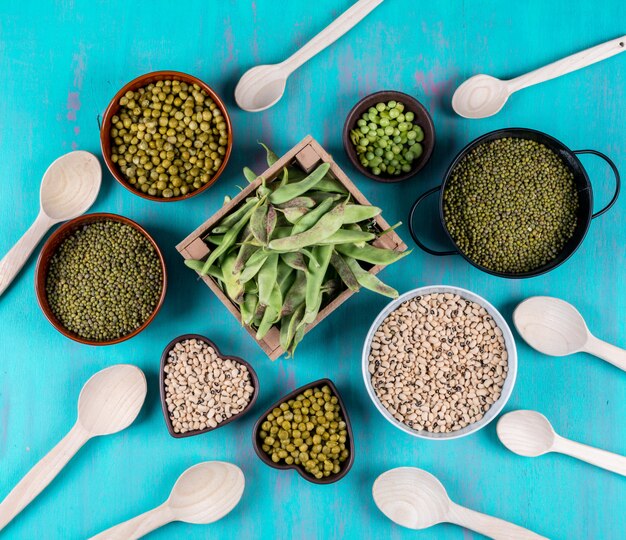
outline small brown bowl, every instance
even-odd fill
[[[259,381],[256,372],[248,362],[238,357],[222,354],[218,347],[210,340],[202,335],[194,334],[185,334],[174,339],[167,345],[162,354],[160,363],[159,384],[162,409],[166,426],[171,436],[175,438],[183,438],[197,435],[213,431],[220,428],[233,421],[238,419],[247,413],[253,406],[258,398],[259,388]],[[187,339],[195,339],[204,342],[215,350],[218,356],[224,360],[229,359],[246,367],[250,375],[250,382],[254,389],[250,401],[243,410],[220,423],[215,427],[208,427],[202,430],[194,430],[183,433],[176,433],[173,427],[166,402],[165,375],[164,369],[170,352],[176,344]]]
[[[354,440],[351,425],[348,414],[340,395],[336,387],[330,379],[321,379],[296,389],[276,402],[263,413],[257,421],[253,429],[253,443],[254,449],[259,458],[270,467],[283,470],[294,469],[305,479],[310,482],[318,484],[330,484],[336,482],[344,477],[350,470],[354,462]],[[294,398],[308,389],[323,386],[328,385],[334,396],[337,397],[341,412],[346,424],[347,437],[347,441],[349,449],[349,456],[347,460],[342,463],[340,472],[334,475],[318,479],[308,473],[298,465],[278,464],[273,462],[266,452],[262,448],[262,443],[259,436],[262,424],[274,408],[279,407],[282,403]]]
[[[110,102],[103,116],[100,131],[101,148],[104,160],[113,177],[124,187],[133,193],[143,198],[159,202],[173,202],[187,199],[199,194],[215,183],[225,169],[232,150],[232,125],[224,103],[211,87],[196,77],[185,73],[174,71],[156,71],[139,76],[122,87]],[[196,84],[202,88],[216,104],[222,112],[227,125],[228,135],[227,149],[220,167],[206,184],[200,188],[181,196],[168,198],[153,196],[132,187],[123,175],[115,163],[111,160],[111,140],[110,136],[112,117],[117,114],[120,107],[119,100],[127,91],[132,91],[160,80],[178,80],[190,84]]]
[[[358,171],[369,178],[380,182],[393,183],[409,179],[419,172],[430,159],[435,145],[435,131],[432,119],[426,108],[418,101],[410,95],[396,91],[380,91],[369,95],[360,100],[350,111],[345,122],[342,135],[344,149],[350,160]],[[415,116],[414,123],[422,128],[424,135],[424,140],[420,143],[423,147],[423,153],[413,164],[412,169],[407,173],[391,176],[382,174],[377,176],[361,164],[355,148],[350,139],[350,131],[356,128],[357,122],[368,109],[380,102],[387,102],[392,100],[402,102],[405,106],[405,112],[412,111]]]
[[[112,345],[130,339],[145,329],[153,320],[164,302],[167,286],[167,277],[165,261],[158,245],[145,229],[135,222],[123,216],[107,213],[94,213],[80,216],[65,223],[52,234],[45,243],[38,258],[35,274],[35,285],[37,300],[45,316],[58,331],[67,337],[80,343],[95,346]],[[127,335],[107,341],[96,341],[86,339],[66,329],[53,313],[47,299],[46,288],[46,283],[50,260],[62,242],[71,234],[84,225],[107,220],[123,223],[137,230],[152,244],[160,261],[162,274],[162,289],[160,298],[152,314],[142,325]]]

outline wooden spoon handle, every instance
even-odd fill
[[[625,350],[593,337],[588,340],[585,348],[586,352],[596,356],[612,364],[622,370],[626,372],[626,350]]]
[[[626,35],[585,50],[508,81],[509,90],[513,92],[566,74],[575,71],[611,57],[622,52],[626,51]]]
[[[359,0],[323,30],[282,63],[286,70],[290,73],[349,31],[384,0]]]
[[[77,423],[62,440],[51,450],[29,471],[0,504],[0,531],[25,507],[52,481],[89,438],[87,432]]]
[[[0,261],[0,296],[4,292],[22,268],[35,248],[42,238],[54,223],[44,214],[40,213],[35,221],[18,241]]]
[[[489,516],[461,506],[452,503],[450,508],[449,521],[456,524],[479,533],[495,540],[548,540],[548,539],[522,527],[495,517]]]
[[[90,540],[134,540],[142,537],[156,529],[161,527],[175,520],[168,505],[164,504],[158,507],[108,529],[92,537]]]
[[[583,444],[558,436],[553,447],[553,451],[568,455],[593,465],[621,475],[626,476],[626,457],[600,449]]]

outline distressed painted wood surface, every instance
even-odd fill
[[[437,539],[478,538],[446,524],[418,534],[393,525],[375,508],[370,491],[375,477],[393,466],[412,465],[427,469],[441,479],[456,502],[525,526],[551,538],[613,540],[626,536],[625,479],[557,454],[529,460],[508,452],[497,440],[494,424],[466,439],[441,443],[416,440],[392,428],[370,404],[361,379],[360,348],[370,323],[387,301],[366,291],[355,296],[308,336],[295,360],[269,361],[213,294],[183,266],[174,246],[220,207],[224,195],[236,193],[244,163],[263,171],[263,155],[255,141],[263,140],[282,153],[310,133],[330,151],[372,203],[382,206],[388,222],[405,219],[413,198],[439,182],[454,154],[470,140],[494,128],[527,127],[546,131],[574,149],[592,148],[609,154],[625,172],[626,60],[623,54],[587,69],[516,94],[498,116],[480,121],[463,120],[450,112],[450,95],[458,83],[479,71],[508,78],[624,33],[626,3],[613,0],[498,2],[494,0],[387,0],[347,35],[291,76],[284,99],[270,110],[254,115],[236,109],[232,95],[238,76],[254,64],[281,61],[350,5],[349,0],[319,0],[314,3],[234,0],[142,3],[68,0],[55,2],[27,0],[0,4],[0,253],[5,253],[37,215],[39,181],[50,161],[73,148],[99,152],[97,117],[120,86],[137,75],[160,68],[187,71],[208,82],[227,101],[234,125],[234,153],[226,173],[212,189],[189,201],[166,205],[140,200],[117,184],[107,172],[94,210],[122,213],[148,228],[165,252],[171,279],[166,304],[152,325],[139,337],[112,347],[90,348],[66,340],[51,327],[38,308],[34,292],[34,258],[0,300],[0,498],[4,496],[73,424],[79,390],[91,374],[112,363],[131,362],[145,370],[149,387],[147,402],[135,425],[118,435],[92,440],[54,481],[6,530],[4,538],[84,538],[160,503],[183,470],[209,458],[235,462],[246,474],[246,490],[239,507],[222,521],[206,528],[176,523],[154,533],[153,538]],[[515,304],[529,295],[559,295],[577,306],[598,338],[626,347],[626,283],[624,279],[626,202],[623,197],[612,211],[594,221],[582,246],[564,266],[543,277],[512,282],[482,274],[457,257],[438,259],[416,251],[381,275],[401,292],[420,285],[444,283],[466,287],[488,298],[509,320]],[[340,389],[351,414],[356,437],[356,463],[347,477],[331,487],[308,484],[296,474],[267,468],[252,452],[251,430],[256,414],[287,391],[320,377],[330,377]],[[207,435],[177,441],[168,435],[158,401],[158,367],[161,350],[174,336],[191,332],[206,334],[225,352],[253,362],[261,381],[261,397],[249,416]],[[626,378],[622,372],[592,357],[548,358],[519,343],[519,377],[507,410],[530,407],[548,415],[557,430],[596,446],[626,455]],[[399,89],[418,97],[432,112],[439,137],[432,161],[418,177],[400,185],[380,185],[356,174],[342,151],[340,133],[344,117],[360,97],[380,89]],[[591,156],[582,158],[595,186],[596,209],[610,198],[613,182],[606,166]],[[425,220],[424,227],[435,229],[434,220]]]

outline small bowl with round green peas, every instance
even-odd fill
[[[396,91],[380,91],[361,99],[351,110],[344,125],[343,134],[343,145],[350,161],[364,175],[377,181],[389,183],[403,181],[415,175],[426,165],[432,154],[435,143],[435,130],[431,116],[424,106],[412,96]]]
[[[114,178],[128,190],[144,198],[160,202],[171,202],[190,198],[209,188],[219,178],[226,166],[232,150],[232,126],[224,103],[208,85],[196,77],[176,71],[156,71],[141,76],[124,85],[112,99],[103,116],[101,126],[101,147],[105,162]]]

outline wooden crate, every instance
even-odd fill
[[[298,165],[307,174],[322,163],[330,163],[330,173],[343,184],[357,202],[364,205],[371,204],[333,160],[330,156],[311,136],[307,136],[258,177],[227,204],[177,245],[176,249],[186,259],[205,259],[210,252],[210,248],[202,239],[221,219],[236,209],[241,202],[258,188],[262,181],[261,177],[265,178],[268,184],[281,176],[283,167],[290,165]],[[279,344],[279,330],[274,326],[261,341],[256,340],[256,331],[247,325],[243,325],[267,355],[274,361],[285,352]],[[242,323],[239,307],[221,289],[215,280],[209,276],[200,276],[234,316]],[[315,321],[306,328],[307,333],[315,326],[329,315],[354,293],[347,288],[320,311]],[[403,252],[407,247],[396,233],[393,231],[384,235],[373,243],[377,246]],[[382,231],[390,227],[380,214],[374,219]],[[376,275],[384,266],[374,266],[368,271]]]

